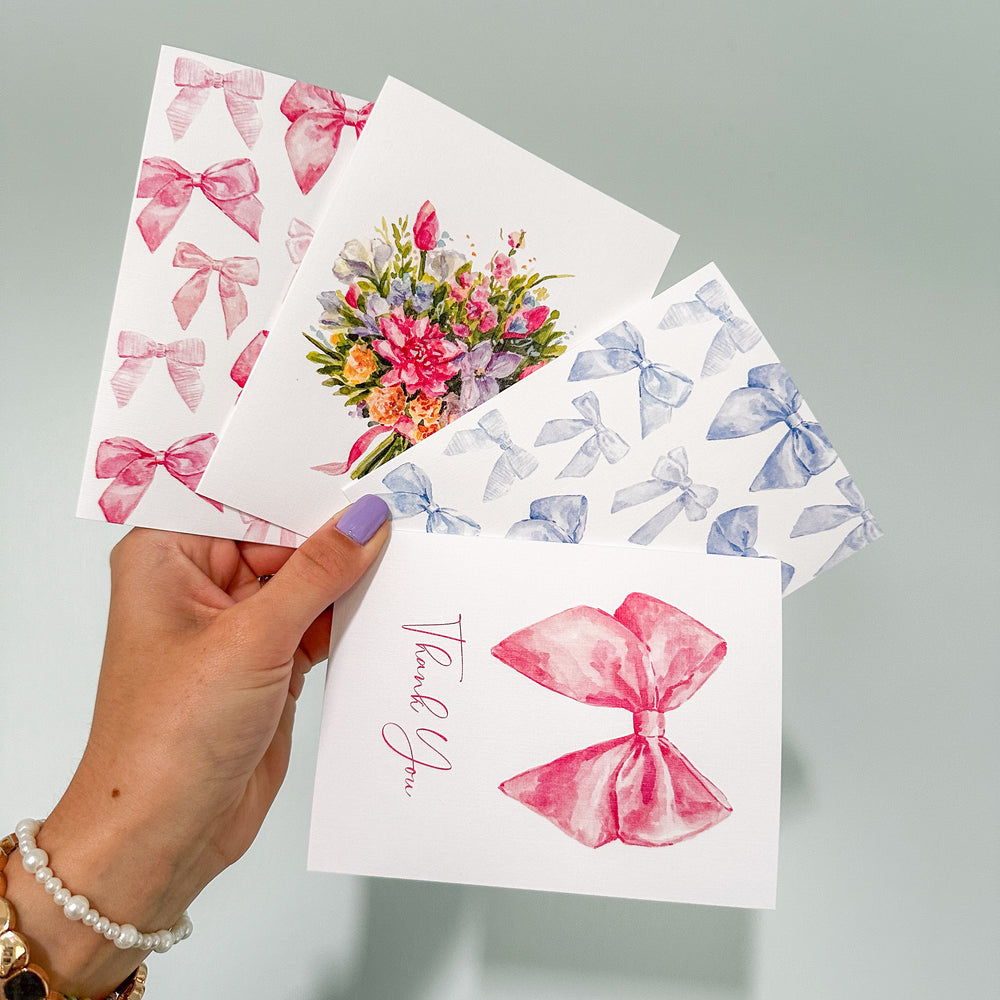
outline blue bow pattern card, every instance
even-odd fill
[[[684,550],[734,557],[777,559],[785,593],[791,592],[879,537],[882,531],[822,425],[718,268],[712,263],[634,310],[593,340],[576,339],[563,356],[385,466],[345,487],[349,499],[369,492],[384,495],[393,513],[395,530],[508,537],[575,544],[595,543]]]

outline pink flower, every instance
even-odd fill
[[[408,392],[421,391],[428,396],[439,396],[446,393],[446,381],[457,373],[458,367],[454,359],[464,353],[464,348],[445,339],[438,325],[429,325],[429,317],[423,316],[415,319],[406,317],[401,308],[378,318],[379,329],[386,339],[374,343],[375,351],[394,366],[380,378],[383,386],[403,384]]]
[[[505,287],[513,275],[515,266],[513,261],[510,257],[503,255],[497,255],[493,258],[492,265],[492,270],[493,276],[496,281],[501,287]]]
[[[490,291],[487,286],[481,283],[474,286],[469,295],[466,306],[466,314],[469,320],[474,322],[482,317],[483,313],[489,306],[488,296]]]
[[[487,333],[494,329],[498,324],[498,314],[496,308],[491,305],[485,309],[479,323],[480,332]]]
[[[519,381],[545,366],[546,362],[542,362],[527,367],[522,371],[518,377]]]
[[[436,247],[439,235],[439,227],[435,208],[429,200],[424,202],[419,211],[413,226],[414,242],[417,249],[421,251],[430,251]]]
[[[352,284],[345,295],[345,302],[352,308],[356,308],[359,294],[359,289],[356,284]]]
[[[458,323],[453,323],[451,328],[455,336],[465,339],[469,336],[470,330],[466,324]]]
[[[524,240],[525,232],[522,228],[521,230],[515,230],[508,234],[508,245],[515,249],[519,248],[522,244]]]
[[[539,306],[532,308],[520,310],[509,316],[505,324],[504,331],[507,337],[523,337],[538,330],[545,322],[549,314],[549,307]]]
[[[537,307],[528,309],[522,312],[527,325],[527,332],[532,333],[539,329],[545,322],[549,314],[549,308],[544,306]]]

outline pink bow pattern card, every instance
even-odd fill
[[[400,532],[392,538],[376,573],[337,602],[324,705],[309,849],[309,868],[316,870],[747,907],[774,907],[780,788],[781,633],[779,564],[772,560],[728,560],[632,547],[532,545],[522,541]]]
[[[349,499],[368,492],[384,495],[393,511],[394,531],[500,536],[547,541],[674,549],[779,562],[785,594],[796,589],[882,535],[877,522],[814,413],[719,269],[710,264],[646,303],[634,307],[595,338],[576,338],[565,354],[542,371],[347,488]]]
[[[343,502],[342,486],[392,459],[536,371],[564,351],[571,334],[607,319],[626,304],[652,294],[678,236],[392,77],[379,96],[325,219],[291,288],[256,367],[200,486],[207,495],[306,535]]]
[[[199,495],[200,482],[227,419],[269,332],[272,321],[370,113],[371,105],[336,92],[198,54],[165,47],[160,54],[127,231],[78,506],[79,516],[175,530],[295,544],[295,535]]]

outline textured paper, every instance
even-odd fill
[[[779,568],[772,560],[716,560],[702,555],[631,548],[544,546],[498,539],[447,537],[400,532],[394,535],[376,571],[336,604],[311,827],[309,867],[318,870],[749,907],[774,906],[779,812],[781,670]],[[732,809],[710,827],[676,842],[653,847],[615,839],[590,847],[498,787],[513,777],[594,744],[625,737],[632,754],[640,744],[647,760],[663,746],[632,735],[635,721],[629,709],[575,700],[530,679],[490,652],[508,636],[533,623],[584,605],[602,626],[631,593],[677,608],[725,643],[724,656],[706,681],[660,719],[666,739]],[[620,803],[630,791],[644,801],[661,801],[663,773],[625,774],[627,764],[610,776]],[[565,634],[551,654],[578,656],[582,678],[594,674],[587,657],[608,659],[599,642],[590,649],[582,628]],[[686,659],[669,641],[650,644],[653,663]],[[591,823],[588,802],[575,807],[573,820],[585,829]]]
[[[516,251],[517,273],[564,276],[545,282],[548,298],[533,305],[536,310],[558,309],[560,328],[570,334],[604,322],[629,302],[651,295],[677,239],[675,234],[578,181],[406,85],[390,78],[378,99],[354,158],[346,169],[329,214],[295,280],[262,355],[201,486],[208,495],[304,534],[314,530],[342,501],[341,487],[350,481],[348,474],[330,475],[330,470],[349,461],[354,447],[374,430],[373,421],[356,415],[306,357],[315,348],[303,334],[322,339],[320,293],[353,294],[349,283],[330,271],[345,269],[347,257],[371,256],[376,228],[405,219],[411,229],[432,205],[440,228],[438,253],[457,253],[488,271],[497,251],[503,258],[524,235]],[[380,328],[390,312],[387,299],[377,310],[370,329],[349,333],[370,365],[385,337]],[[438,405],[446,394],[427,383],[431,404]]]
[[[339,99],[350,122],[363,120],[364,102],[209,56],[164,47],[160,53],[141,156],[140,184],[154,187],[173,170],[167,159],[191,175],[205,174],[205,185],[233,215],[211,202],[200,187],[188,188],[190,199],[179,215],[171,209],[180,189],[166,187],[159,203],[155,197],[133,197],[78,505],[79,516],[219,536],[294,543],[293,537],[230,509],[221,510],[195,494],[201,473],[290,282],[357,140],[355,126],[342,127],[328,168],[315,165],[305,193],[295,178],[286,139],[294,123],[281,107],[298,104],[295,130],[288,141],[298,159],[325,156],[309,140],[331,149]],[[230,202],[233,186],[255,175],[258,189]],[[152,251],[138,224],[155,245]],[[303,100],[316,110],[303,112]]]
[[[877,522],[816,418],[795,388],[774,352],[716,265],[708,265],[635,310],[596,339],[579,338],[551,365],[346,490],[351,500],[364,493],[385,494],[394,510],[394,530],[506,536],[572,543],[618,544],[780,560],[785,593],[793,591],[881,535]]]

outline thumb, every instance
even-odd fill
[[[388,538],[389,510],[384,500],[375,495],[365,495],[329,520],[306,540],[259,593],[238,606],[247,611],[270,645],[278,646],[284,655],[291,656],[306,630],[322,612],[351,588],[375,560]]]

